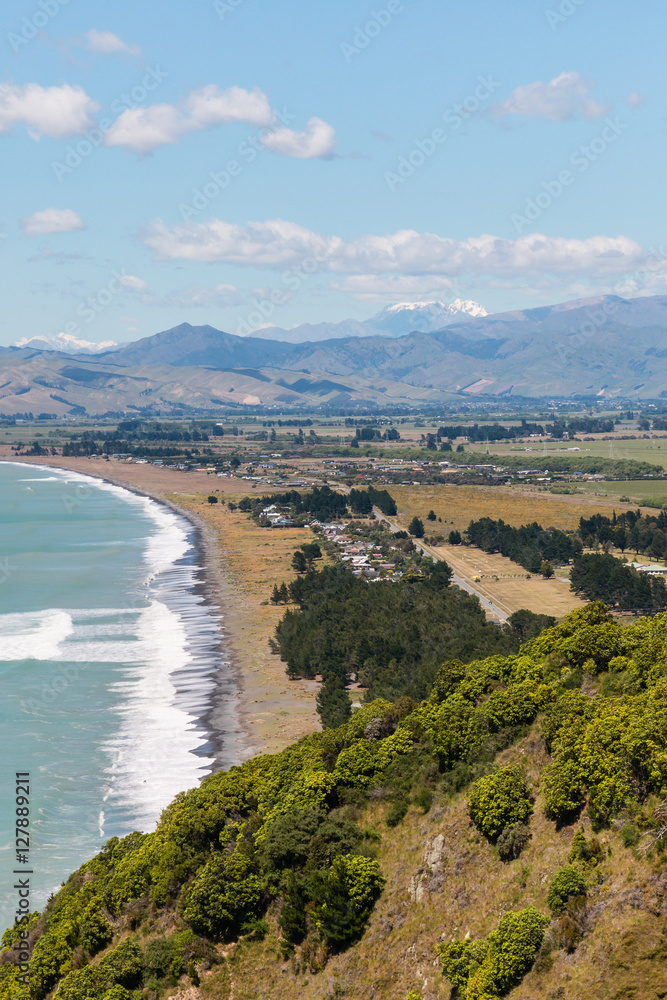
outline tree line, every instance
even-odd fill
[[[582,551],[582,543],[578,537],[554,528],[544,528],[536,522],[516,528],[502,521],[485,517],[475,521],[471,521],[466,532],[469,542],[488,553],[498,552],[516,562],[531,573],[539,573],[544,563],[567,563]]]
[[[656,559],[662,559],[667,551],[667,511],[661,511],[656,515],[643,514],[638,510],[622,512],[610,518],[600,514],[595,514],[588,518],[580,518],[578,533],[586,546],[593,547],[598,544],[604,546],[612,545],[623,552],[627,549],[638,554],[642,553]]]
[[[512,623],[504,630],[487,621],[477,598],[449,585],[452,573],[447,563],[439,562],[422,570],[418,577],[368,583],[340,564],[313,570],[289,584],[288,592],[297,609],[288,609],[276,629],[275,644],[290,678],[311,678],[321,675],[324,683],[318,696],[318,710],[325,726],[337,725],[350,715],[350,702],[346,687],[353,675],[366,690],[365,701],[380,697],[392,700],[405,695],[420,701],[427,695],[442,658],[457,658],[467,661],[476,656],[517,650],[519,639],[527,637],[533,627],[537,631],[553,620],[522,611],[515,630]]]
[[[662,576],[651,576],[625,564],[609,553],[585,553],[575,559],[570,575],[571,589],[591,601],[602,601],[609,606],[624,610],[641,611],[647,613],[654,613],[667,608],[667,586]]]

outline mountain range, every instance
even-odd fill
[[[36,349],[33,345],[0,349],[0,412],[66,413],[78,406],[93,414],[145,407],[212,409],[221,405],[338,406],[366,403],[416,406],[473,396],[565,397],[574,395],[635,398],[667,397],[667,295],[624,299],[617,296],[601,296],[544,307],[489,315],[475,303],[457,307],[458,319],[449,311],[450,322],[438,328],[396,333],[412,314],[414,324],[428,327],[442,320],[443,303],[390,306],[366,322],[384,330],[382,334],[340,336],[296,342],[259,336],[241,337],[206,326],[184,324],[129,344],[122,344],[94,356]]]
[[[255,330],[253,335],[260,338],[295,343],[311,342],[352,337],[379,336],[397,338],[412,332],[433,332],[455,323],[459,323],[488,315],[487,310],[476,301],[457,298],[447,305],[438,300],[410,303],[399,303],[387,306],[366,321],[350,319],[335,323],[303,324],[290,329],[269,326]]]

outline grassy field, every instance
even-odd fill
[[[274,585],[295,578],[289,562],[296,547],[312,538],[311,530],[300,528],[274,529],[259,528],[241,511],[232,511],[223,503],[209,505],[204,494],[177,494],[168,496],[175,504],[194,514],[215,532],[223,571],[216,583],[219,594],[224,626],[229,628],[229,642],[236,661],[242,666],[243,698],[250,730],[257,736],[259,752],[276,752],[295,740],[319,727],[315,706],[315,696],[318,685],[314,682],[288,680],[283,662],[269,650],[269,641],[286,608],[268,603]]]
[[[577,489],[581,489],[586,496],[608,497],[612,500],[620,496],[628,497],[632,503],[637,504],[653,501],[664,501],[667,497],[667,480],[649,480],[608,481],[588,482],[577,484]]]
[[[515,455],[520,456],[534,456],[537,466],[540,455],[559,455],[581,457],[628,459],[647,462],[658,465],[667,465],[667,437],[661,432],[661,436],[649,439],[639,438],[632,440],[623,440],[619,437],[612,440],[603,440],[604,435],[588,441],[581,440],[557,442],[528,441],[524,444],[516,443],[506,444],[497,442],[489,444],[488,454],[503,456]],[[486,453],[486,443],[477,443],[473,445],[466,445],[466,450]]]
[[[488,554],[475,547],[444,545],[435,550],[452,568],[455,572],[474,583],[475,587],[502,609],[510,614],[521,609],[526,609],[539,614],[548,614],[560,618],[575,608],[585,604],[569,590],[569,575],[567,570],[560,570],[550,581],[538,575],[529,576],[518,564],[499,554]]]
[[[618,511],[633,505],[582,494],[562,495],[533,491],[518,487],[460,486],[439,485],[391,486],[390,491],[398,506],[398,520],[406,526],[415,514],[423,519],[428,535],[443,533],[446,537],[450,530],[464,530],[471,521],[486,516],[496,519],[500,518],[514,526],[535,522],[564,530],[575,530],[582,515],[589,516],[596,512],[610,515],[614,508]],[[443,522],[427,522],[426,517],[431,509]]]

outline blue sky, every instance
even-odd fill
[[[4,202],[0,211],[0,251],[5,281],[2,345],[33,337],[63,334],[94,342],[134,340],[185,321],[246,334],[262,323],[283,326],[370,316],[386,304],[404,300],[473,298],[491,311],[524,308],[600,293],[655,294],[667,291],[667,243],[664,232],[665,114],[664,4],[649,0],[632,8],[623,0],[515,0],[510,5],[467,0],[380,0],[376,4],[347,0],[329,5],[293,0],[274,5],[258,0],[198,0],[194,3],[78,0],[5,0],[2,10],[0,112]]]

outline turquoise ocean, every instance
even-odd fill
[[[220,640],[220,613],[206,599],[195,528],[184,517],[157,502],[97,479],[34,465],[0,462],[0,840],[3,871],[0,880],[0,923],[4,928],[14,921],[16,852],[14,822],[14,773],[30,772],[32,909],[40,909],[71,871],[98,851],[109,837],[153,829],[163,809],[178,792],[192,786],[218,765],[235,763],[239,754],[233,678]],[[228,733],[219,731],[226,712]]]

